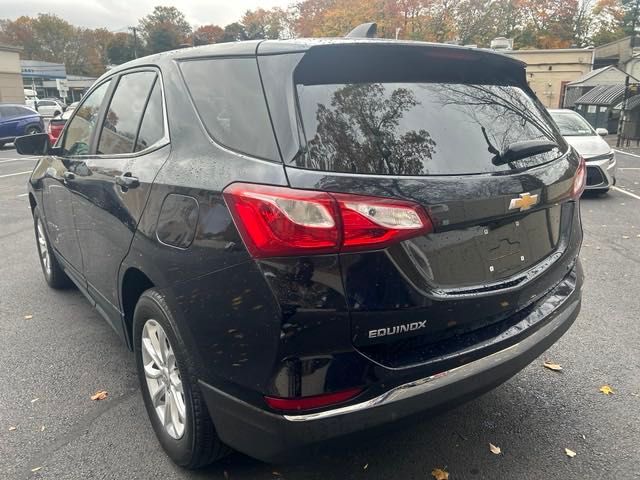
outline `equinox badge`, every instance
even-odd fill
[[[521,193],[519,198],[510,199],[509,210],[514,209],[518,209],[521,211],[527,210],[538,203],[539,195],[531,195],[529,192]]]
[[[368,333],[369,338],[374,338],[386,336],[394,335],[411,331],[414,331],[419,329],[426,328],[426,321],[419,321],[385,328],[370,330]]]

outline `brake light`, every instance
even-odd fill
[[[341,403],[353,398],[362,392],[362,388],[353,388],[344,391],[314,396],[291,398],[273,397],[265,396],[265,400],[271,409],[286,411],[296,411],[307,410],[324,407]]]
[[[582,194],[586,186],[586,163],[584,158],[580,156],[580,162],[578,167],[574,176],[572,191],[572,197],[575,199],[579,198]]]
[[[328,193],[262,185],[235,183],[225,188],[223,195],[245,244],[251,255],[257,258],[303,254],[333,253],[382,248],[399,241],[431,232],[433,228],[431,221],[422,207],[412,202],[357,195]]]

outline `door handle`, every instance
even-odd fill
[[[140,184],[138,177],[133,177],[129,171],[123,174],[115,177],[115,182],[125,191],[129,189],[138,187]]]

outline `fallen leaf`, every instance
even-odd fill
[[[567,448],[565,448],[565,452],[568,457],[572,458],[576,456],[576,452],[573,451]]]
[[[501,448],[492,444],[493,443],[489,443],[489,447],[491,452],[494,454],[498,455],[501,454]]]
[[[45,426],[44,425],[42,426],[41,427],[40,431],[43,432],[45,431]]]
[[[30,315],[25,315],[24,318],[26,320],[32,319],[33,317],[33,315],[32,315],[28,314]]]
[[[97,401],[106,399],[108,395],[108,392],[104,390],[100,390],[95,393],[95,394],[91,396],[91,400]]]
[[[628,239],[631,238],[627,235],[623,235],[622,238],[624,239]]]
[[[614,393],[614,391],[609,385],[605,385],[601,387],[600,387],[599,391],[606,395],[609,395]]]
[[[368,463],[364,465],[363,470],[367,470],[368,466]]]
[[[31,472],[35,472],[34,473],[42,469],[41,465],[40,467],[36,467],[31,469]]]
[[[449,473],[439,468],[434,468],[431,473],[435,480],[448,480],[449,476]]]
[[[280,473],[276,471],[272,471],[272,475],[277,476],[281,476],[281,474]]]
[[[31,400],[31,402],[32,404],[38,401],[39,399],[40,398],[35,398]]]
[[[17,427],[15,426],[11,426],[7,429],[10,431],[14,431],[17,430]]]
[[[562,371],[563,369],[561,366],[561,365],[547,361],[544,361],[543,366],[548,369],[555,371]]]

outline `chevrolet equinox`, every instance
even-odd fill
[[[231,448],[270,462],[305,447],[475,397],[512,377],[561,337],[579,314],[583,277],[578,255],[582,238],[579,199],[585,184],[585,162],[567,143],[528,86],[523,62],[490,51],[416,42],[345,38],[251,41],[190,48],[137,59],[106,72],[84,96],[54,146],[43,133],[17,139],[19,153],[42,155],[27,183],[40,261],[46,282],[55,289],[75,284],[135,354],[144,403],[160,443],[175,463],[192,469],[213,462]]]

